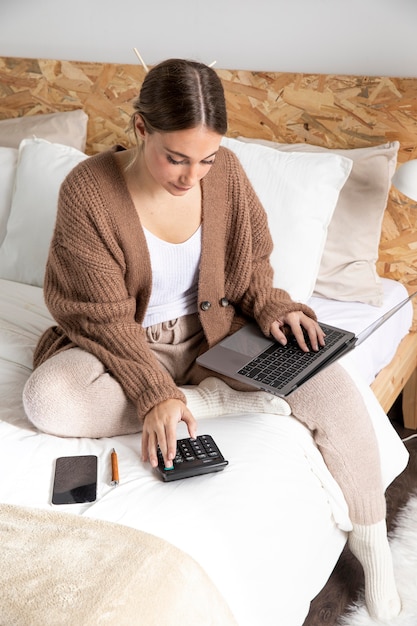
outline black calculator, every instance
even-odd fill
[[[177,451],[172,468],[166,468],[161,452],[158,447],[158,465],[157,470],[166,482],[199,475],[223,470],[228,464],[213,439],[210,435],[201,435],[194,439],[190,438],[181,439],[177,441]]]

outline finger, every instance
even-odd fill
[[[275,340],[282,344],[282,345],[286,345],[287,343],[287,338],[283,331],[281,329],[280,325],[278,321],[274,321],[271,326],[271,331],[270,331]]]
[[[147,432],[143,429],[142,434],[141,453],[141,457],[143,462],[147,462],[148,460],[148,436]]]
[[[306,338],[308,337],[308,343],[310,347],[311,347],[313,351],[318,351],[319,347],[318,341],[316,323],[312,320],[308,319],[308,322],[302,321],[302,329],[304,340],[307,346]]]
[[[291,327],[294,337],[299,347],[305,352],[309,352],[309,348],[306,342],[304,333],[302,328],[299,324],[295,324],[291,326]]]
[[[325,344],[324,337],[324,333],[320,327],[318,323],[314,322],[312,324],[306,325],[306,328],[310,343],[314,351],[318,351],[320,346],[324,346]]]
[[[187,426],[188,432],[191,438],[195,439],[197,435],[197,422],[191,412],[186,406],[183,413],[182,421],[184,421],[185,422]]]
[[[318,334],[319,338],[319,342],[322,347],[325,345],[325,340],[326,334],[318,324],[319,331]]]
[[[158,463],[157,449],[158,441],[155,433],[151,432],[149,435],[147,450],[148,450],[148,455],[149,461],[152,467],[157,467]]]
[[[176,428],[169,427],[167,434],[167,452],[164,456],[165,467],[173,467],[173,461],[175,458],[177,449]]]

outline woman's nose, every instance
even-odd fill
[[[181,178],[181,182],[187,186],[192,186],[198,182],[199,178],[199,174],[200,168],[198,163],[194,165],[189,165],[186,169],[182,174]]]

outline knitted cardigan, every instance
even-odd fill
[[[114,155],[116,148],[86,159],[72,170],[61,186],[56,223],[47,263],[44,285],[45,301],[57,325],[47,330],[40,339],[34,357],[35,367],[61,350],[77,346],[95,355],[118,381],[142,417],[155,405],[168,398],[186,399],[167,372],[160,367],[146,340],[142,322],[150,297],[152,277],[150,260],[143,229]],[[291,310],[301,310],[315,319],[313,311],[305,305],[293,302],[287,292],[272,287],[273,272],[269,261],[272,245],[265,212],[234,153],[221,147],[213,166],[202,181],[202,247],[198,291],[199,315],[205,338],[201,351],[213,345],[242,325],[246,317],[255,319],[264,333],[268,336],[272,322]]]

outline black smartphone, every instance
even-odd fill
[[[84,455],[80,456],[74,456],[60,457],[56,459],[52,498],[52,503],[57,505],[62,504],[84,503],[96,501],[97,492],[97,467],[98,461],[96,455]]]

